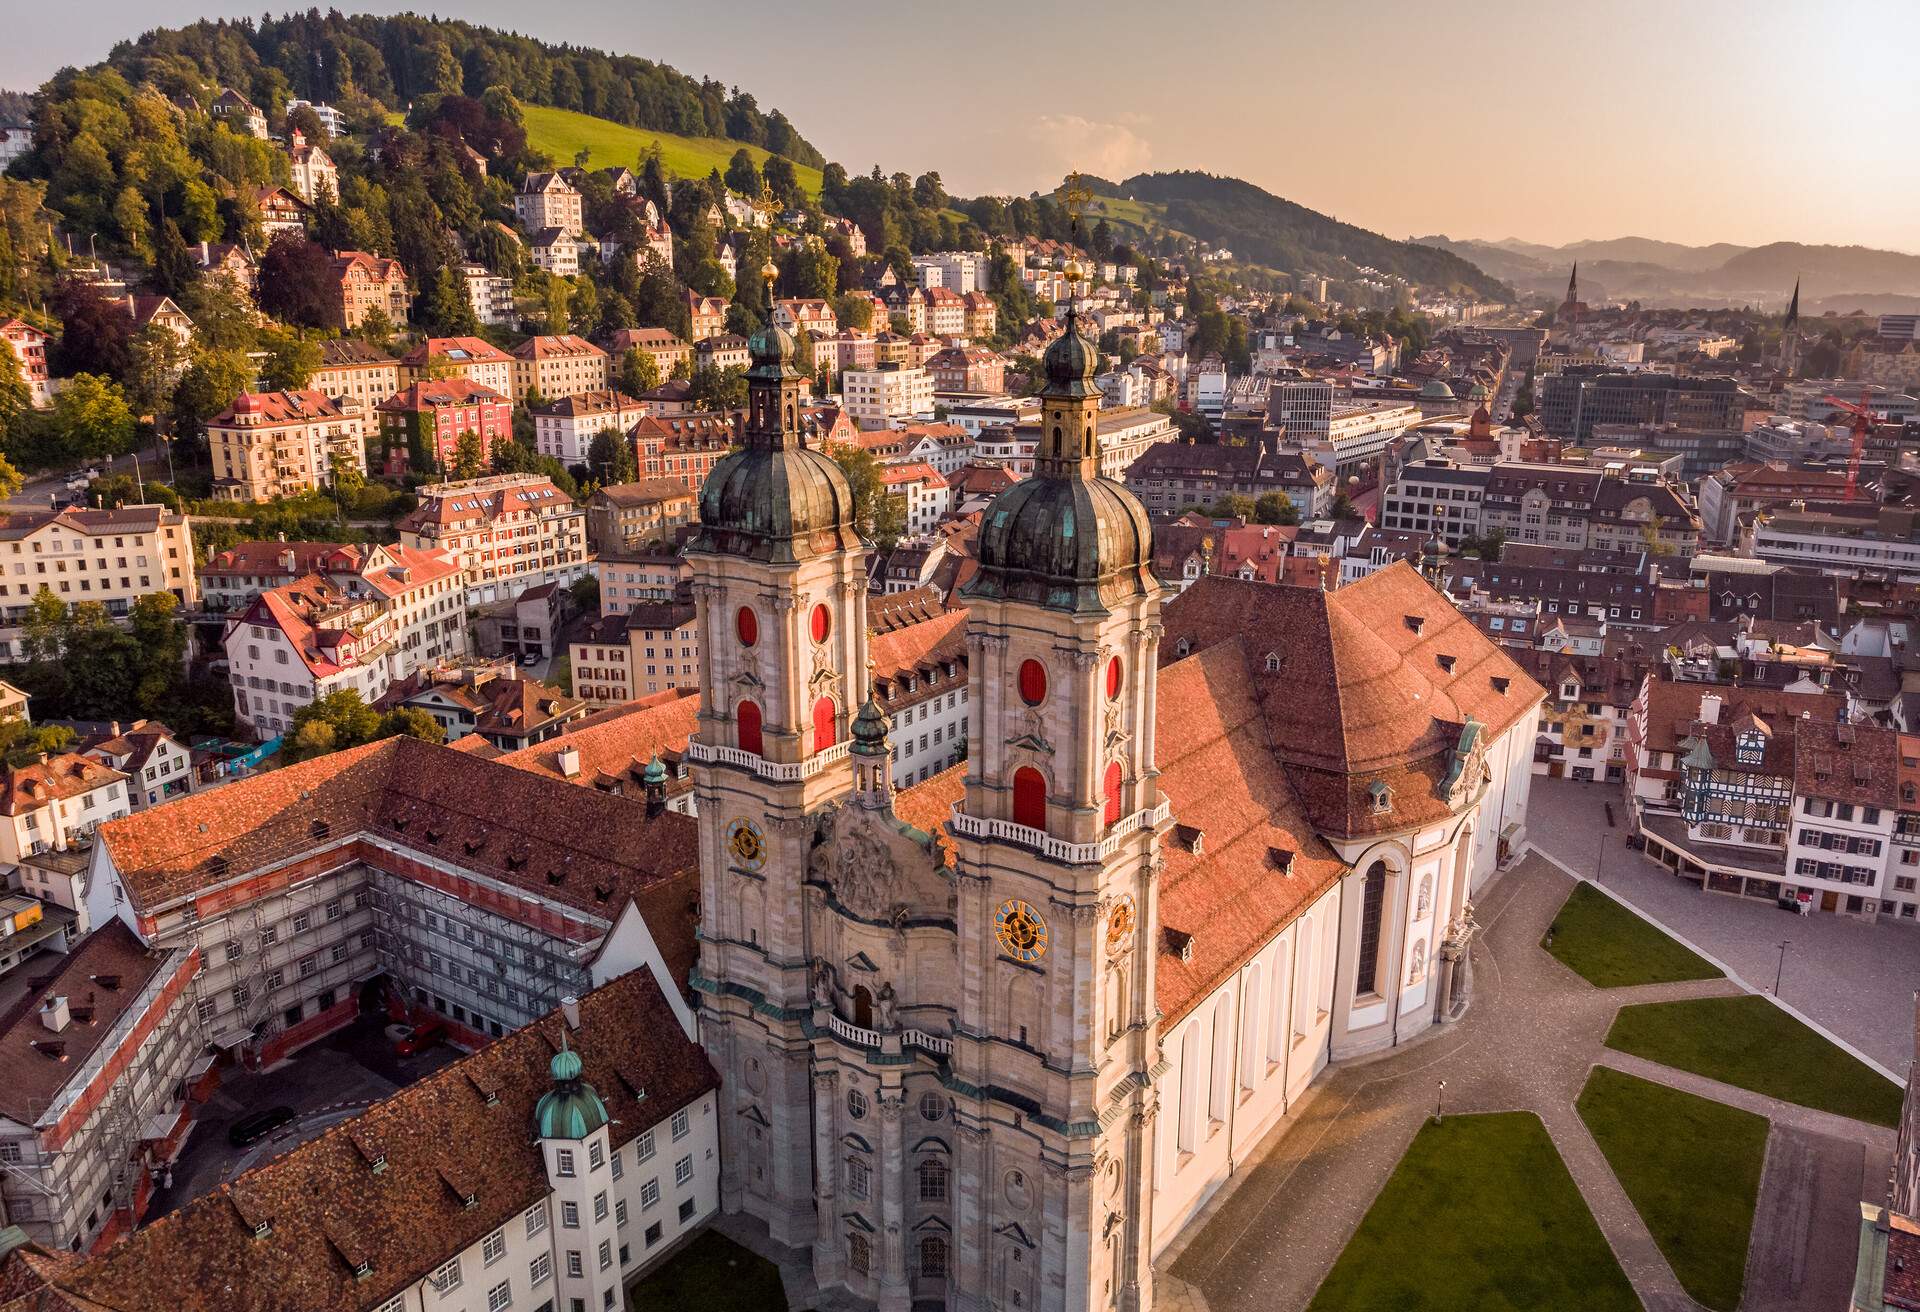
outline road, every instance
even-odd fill
[[[39,475],[25,483],[17,493],[0,504],[11,511],[42,510],[67,498],[67,481],[78,471],[67,470]],[[137,457],[130,455],[110,461],[91,462],[86,468],[98,468],[103,472],[134,474]],[[155,472],[155,457],[149,452],[143,452],[138,458],[141,472],[150,476]]]

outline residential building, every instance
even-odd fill
[[[578,696],[598,702],[631,701],[664,691],[697,686],[699,641],[692,601],[683,593],[669,601],[636,601],[621,613],[605,615],[568,648]]]
[[[998,331],[998,305],[984,290],[964,293],[963,299],[965,312],[965,335],[972,340],[992,339]]]
[[[964,299],[960,293],[949,288],[936,286],[924,290],[925,306],[925,326],[915,331],[924,331],[934,336],[956,338],[965,336],[967,319]]]
[[[237,716],[263,741],[289,732],[295,711],[336,690],[353,690],[370,704],[423,667],[464,656],[470,648],[463,569],[448,553],[405,546],[375,547],[361,571],[326,577],[315,574],[263,592],[227,623],[223,644],[229,665]]]
[[[884,429],[902,421],[931,418],[934,410],[934,382],[924,368],[882,365],[870,370],[848,370],[843,373],[841,383],[845,410],[862,429]]]
[[[257,281],[257,262],[248,247],[242,243],[211,242],[203,240],[195,247],[190,248],[196,265],[203,276],[225,279],[234,290],[251,298],[255,293]]]
[[[748,339],[738,334],[720,333],[700,339],[694,347],[696,366],[717,369],[744,369],[748,363]]]
[[[449,552],[464,569],[469,606],[514,598],[527,588],[550,582],[568,585],[589,572],[584,510],[543,475],[506,474],[423,486],[418,491],[420,505],[397,523],[402,542],[412,547]]]
[[[311,206],[279,185],[257,189],[255,196],[255,202],[265,240],[269,243],[281,233],[304,236]]]
[[[138,720],[122,729],[117,723],[104,733],[89,736],[78,747],[77,752],[125,776],[129,809],[136,811],[184,796],[196,790],[197,777],[192,767],[192,753],[186,742],[158,720]]]
[[[224,124],[234,133],[263,140],[269,137],[266,115],[243,95],[230,87],[224,87],[209,105],[208,112],[213,119]]]
[[[638,471],[643,479],[666,478],[677,479],[697,495],[714,466],[730,452],[736,436],[739,418],[736,412],[710,411],[648,416],[638,421],[633,430]]]
[[[1700,520],[1683,490],[1662,479],[1623,478],[1607,470],[1552,464],[1500,462],[1488,474],[1480,507],[1481,532],[1501,532],[1509,542],[1618,551],[1654,550],[1686,559],[1699,548]]]
[[[949,347],[930,357],[924,367],[932,379],[935,393],[963,393],[997,395],[1005,390],[1005,359],[997,353],[978,347]]]
[[[206,433],[211,454],[214,498],[233,501],[264,502],[332,485],[336,459],[365,474],[364,418],[316,389],[265,393],[243,392],[228,409],[207,422]]]
[[[459,268],[469,303],[477,322],[491,327],[509,325],[516,319],[512,279],[492,273],[485,265],[464,262]]]
[[[482,338],[464,336],[443,338],[428,337],[419,342],[401,361],[403,383],[410,383],[434,373],[463,378],[505,396],[514,396],[514,358]]]
[[[49,334],[17,318],[0,322],[0,338],[16,357],[21,377],[28,387],[31,404],[43,408],[51,402],[47,353]]]
[[[183,351],[193,343],[193,324],[191,318],[168,296],[130,293],[111,302],[117,307],[124,310],[133,322],[137,332],[151,326],[168,332]]]
[[[626,550],[654,543],[670,543],[677,529],[698,519],[699,494],[678,478],[646,478],[637,482],[608,485],[596,489],[587,500],[587,530],[590,547],[597,553]]]
[[[30,856],[49,851],[65,851],[86,845],[98,825],[131,812],[127,776],[114,768],[76,752],[64,752],[0,771],[0,862],[10,869]]]
[[[10,121],[0,123],[0,175],[5,175],[14,164],[28,153],[32,145],[32,130],[30,124]]]
[[[690,318],[690,333],[692,342],[696,345],[707,338],[724,333],[728,307],[727,301],[720,297],[704,296],[688,290],[686,297]]]
[[[651,328],[618,329],[609,342],[609,355],[617,362],[630,350],[641,350],[652,357],[661,380],[669,379],[681,366],[691,370],[692,347],[666,328]]]
[[[573,232],[561,227],[548,227],[538,231],[526,242],[529,259],[534,266],[556,277],[572,278],[579,275],[584,244]]]
[[[919,537],[931,533],[950,506],[951,494],[945,477],[928,464],[917,462],[887,463],[880,471],[883,484],[887,489],[888,495],[901,501],[903,532],[910,537]]]
[[[606,352],[576,335],[535,335],[513,349],[513,398],[523,402],[531,391],[548,400],[582,393],[604,391],[608,384],[609,359]]]
[[[1905,582],[1920,581],[1920,513],[1908,507],[1884,507],[1861,503],[1832,505],[1822,509],[1779,509],[1758,513],[1752,528],[1751,553],[1766,563],[1809,566],[1850,577],[1878,574]]]
[[[519,677],[516,666],[503,671],[465,669],[457,678],[437,680],[397,698],[397,703],[425,711],[444,729],[448,744],[474,734],[501,752],[517,751],[559,735],[566,726],[584,717],[589,710],[586,701],[530,679]]]
[[[1414,461],[1401,468],[1399,479],[1386,488],[1380,502],[1379,523],[1382,528],[1414,531],[1429,536],[1437,536],[1451,549],[1459,549],[1465,540],[1481,535],[1481,504],[1492,470],[1487,466],[1463,465],[1443,455]]]
[[[774,301],[772,317],[775,325],[790,333],[797,333],[802,330],[815,337],[832,336],[839,331],[839,323],[830,302],[822,298],[779,298]]]
[[[364,567],[370,548],[357,544],[264,541],[244,542],[219,552],[198,570],[202,603],[209,612],[220,613],[244,608],[262,591],[287,585],[311,573],[329,577],[358,572]]]
[[[1699,480],[1699,508],[1705,541],[1722,546],[1734,544],[1759,511],[1793,507],[1793,502],[1839,502],[1845,499],[1846,475],[1826,470],[1794,469],[1783,463],[1740,463],[1716,470]]]
[[[357,329],[373,311],[378,310],[395,326],[406,325],[410,300],[406,271],[398,260],[351,251],[336,255],[331,262],[333,278],[338,288],[334,326],[343,330]]]
[[[903,621],[878,628],[868,638],[873,698],[888,718],[893,747],[892,786],[898,789],[911,788],[961,762],[966,758],[969,726],[968,654],[966,644],[966,608],[944,609],[935,602],[931,607],[903,612]]]
[[[536,450],[570,465],[587,465],[589,449],[595,436],[611,430],[624,437],[629,428],[650,411],[646,404],[617,390],[601,389],[564,395],[545,403],[528,407],[534,422]],[[605,470],[589,470],[594,477],[605,477]]]
[[[186,609],[194,608],[200,600],[189,517],[159,505],[141,504],[110,509],[72,509],[11,512],[0,518],[0,604],[0,653],[11,659],[24,659],[22,624],[34,596],[44,588],[69,606],[88,601],[99,603],[113,619],[125,618],[141,595],[168,592]]]
[[[668,601],[675,597],[689,577],[684,560],[677,550],[667,545],[651,546],[637,545],[602,547],[596,564],[600,587],[600,614],[605,615],[623,614],[642,601]]]
[[[307,143],[303,133],[296,129],[291,135],[289,150],[291,181],[295,192],[308,203],[337,199],[339,192],[337,167],[320,145]]]
[[[514,199],[515,214],[520,226],[531,234],[556,227],[578,237],[584,234],[583,196],[556,172],[534,172],[527,175]]]
[[[416,376],[416,381],[375,406],[386,456],[386,473],[392,476],[409,472],[445,475],[455,467],[460,438],[470,433],[480,438],[482,452],[490,450],[494,440],[513,440],[512,402],[492,388],[463,377],[428,379]]]
[[[947,251],[913,256],[913,264],[916,278],[922,288],[942,287],[962,296],[991,289],[991,259],[985,251]]]
[[[349,402],[363,414],[372,414],[376,405],[400,389],[401,363],[366,342],[355,338],[330,338],[320,342],[321,362],[309,378],[308,390],[319,392],[338,403]]]
[[[325,129],[329,138],[339,137],[348,131],[348,124],[345,115],[334,106],[324,103],[316,103],[303,99],[291,99],[286,103],[289,113],[295,109],[304,108],[310,109]]]

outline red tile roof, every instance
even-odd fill
[[[13,767],[0,776],[0,814],[18,816],[44,808],[54,801],[75,797],[127,778],[122,773],[76,753],[61,753],[34,764]]]
[[[483,339],[470,336],[426,338],[403,358],[403,363],[413,368],[425,367],[433,357],[442,357],[457,365],[480,363],[508,363],[512,357]]]

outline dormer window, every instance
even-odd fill
[[[1372,815],[1381,815],[1390,813],[1392,805],[1392,789],[1383,781],[1376,781],[1368,786],[1368,793]]]
[[[1759,765],[1763,762],[1766,742],[1765,736],[1756,730],[1749,729],[1740,733],[1736,741],[1736,762],[1743,765]]]
[[[1269,651],[1264,658],[1264,667],[1267,673],[1275,673],[1279,671],[1281,666],[1281,659],[1278,654]]]

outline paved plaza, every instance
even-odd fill
[[[1790,940],[1781,974],[1781,1000],[1902,1080],[1913,1057],[1914,995],[1920,988],[1920,926],[1886,919],[1872,925],[1834,914],[1799,915],[1753,899],[1709,893],[1625,847],[1626,821],[1620,786],[1534,778],[1528,820],[1528,835],[1536,847],[1569,869],[1597,881],[1669,931],[1711,957],[1756,991],[1771,992],[1780,962],[1779,942]],[[1608,829],[1604,804],[1612,803],[1619,827]]]
[[[1540,1117],[1648,1312],[1681,1312],[1698,1306],[1685,1294],[1573,1105],[1594,1064],[1603,1064],[1766,1115],[1773,1124],[1748,1264],[1746,1310],[1845,1306],[1853,1276],[1857,1199],[1884,1182],[1894,1143],[1893,1131],[1791,1105],[1605,1049],[1602,1040],[1622,1005],[1739,993],[1737,982],[1713,980],[1596,990],[1537,946],[1575,881],[1536,852],[1502,876],[1476,906],[1482,930],[1474,949],[1474,1003],[1461,1023],[1386,1056],[1334,1069],[1158,1264],[1159,1304],[1183,1312],[1259,1312],[1305,1308],[1438,1098],[1443,1079],[1447,1112],[1531,1110]],[[1592,824],[1577,818],[1577,803],[1545,789],[1553,812],[1592,848]],[[1899,1001],[1911,1043],[1912,999]]]

